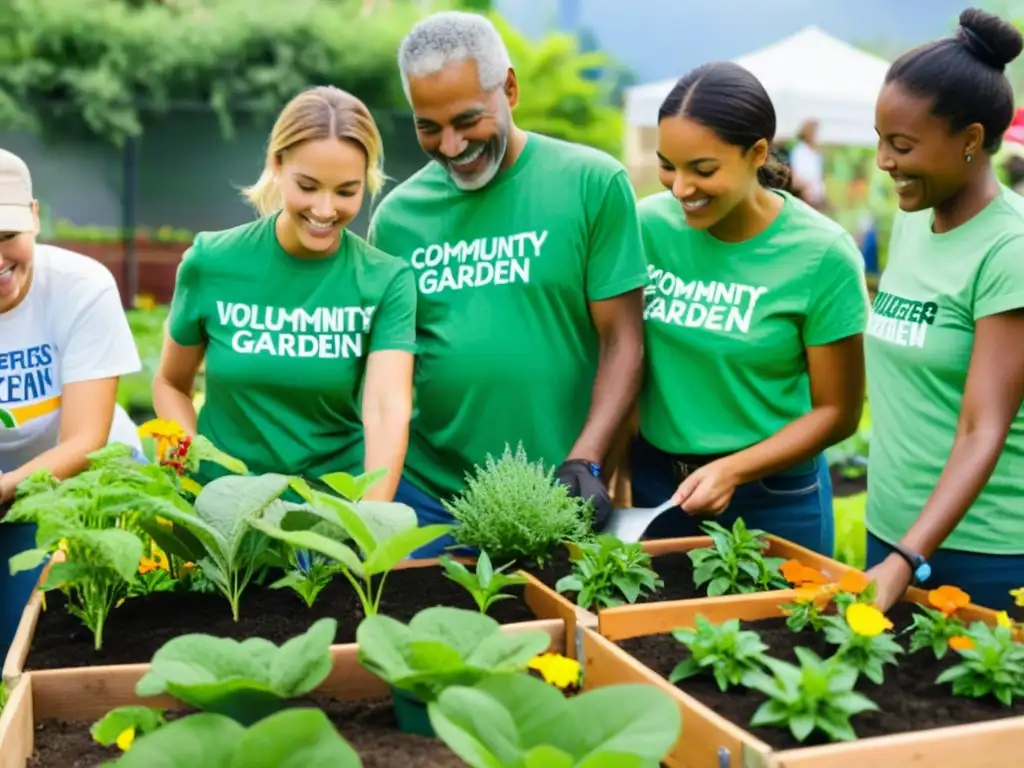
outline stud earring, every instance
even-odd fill
[[[972,160],[972,155],[970,154],[966,154],[965,158],[966,160],[966,162],[970,163]]]

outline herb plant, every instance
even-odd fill
[[[284,576],[270,585],[272,589],[291,588],[303,601],[307,607],[312,607],[318,595],[332,580],[337,568],[329,559],[317,553],[308,553],[296,552],[289,548],[289,567]]]
[[[167,768],[196,768],[200,766],[226,768],[361,768],[362,762],[351,746],[337,731],[322,710],[314,708],[296,708],[275,713],[247,728],[228,717],[212,713],[199,713],[176,720],[142,737],[123,755],[110,765],[116,768],[151,768],[158,765]]]
[[[433,701],[443,689],[453,685],[473,685],[488,677],[523,672],[533,657],[547,649],[551,639],[545,631],[533,631],[512,635],[503,633],[497,621],[476,611],[438,606],[421,610],[406,624],[384,615],[369,616],[359,624],[356,637],[360,664],[394,688],[404,691],[423,702]]]
[[[969,596],[958,588],[943,586],[928,593],[929,606],[919,605],[912,619],[912,625],[905,631],[910,633],[909,651],[913,653],[930,648],[937,659],[942,659],[948,651],[952,639],[967,635],[967,627],[955,614],[959,609],[969,604]]]
[[[973,622],[966,635],[970,642],[957,650],[961,658],[959,663],[942,672],[936,680],[937,684],[953,683],[952,690],[955,695],[979,698],[991,695],[1008,707],[1016,700],[1024,697],[1024,646],[1014,640],[1012,630],[1005,626],[990,627],[982,622]]]
[[[707,595],[711,597],[732,594],[752,593],[787,586],[779,570],[783,562],[782,558],[765,557],[763,553],[768,547],[764,531],[756,529],[748,530],[742,519],[737,517],[731,531],[713,520],[702,524],[702,528],[713,540],[713,546],[691,550],[688,554],[694,566],[694,583],[699,588],[707,584]]]
[[[467,474],[465,491],[451,502],[442,502],[445,508],[459,523],[452,534],[460,545],[488,552],[495,561],[519,561],[522,565],[531,562],[542,565],[566,541],[577,541],[588,537],[593,513],[592,504],[569,495],[568,489],[554,478],[554,467],[545,470],[542,462],[530,462],[521,443],[514,454],[507,445],[501,458],[496,460],[488,453],[485,468],[477,466],[475,476]]]
[[[669,681],[675,683],[706,671],[712,673],[721,691],[726,691],[731,686],[741,685],[747,673],[763,669],[765,654],[768,648],[755,631],[740,629],[740,620],[732,619],[716,625],[711,623],[702,615],[696,615],[695,627],[675,630],[672,635],[690,651],[690,657],[679,663],[670,674]]]
[[[337,569],[350,583],[358,596],[366,616],[376,615],[379,609],[387,574],[400,562],[421,547],[448,533],[452,527],[448,525],[431,525],[418,527],[415,513],[409,506],[393,503],[360,501],[356,504],[324,492],[304,488],[299,491],[312,502],[308,507],[288,509],[275,523],[271,518],[251,520],[249,525],[270,537],[281,541],[298,550],[317,552],[333,561]],[[346,544],[321,530],[325,523],[348,535],[360,551],[361,556]]]
[[[290,639],[280,646],[261,638],[251,638],[241,641],[201,634],[190,634],[177,637],[164,644],[153,657],[150,668],[137,684],[136,695],[144,697],[168,694],[186,704],[207,712],[228,716],[244,725],[249,725],[283,708],[287,700],[302,696],[317,687],[331,671],[332,661],[330,647],[336,635],[337,623],[334,619],[320,619],[306,632]]]
[[[554,688],[531,676],[518,675],[509,677],[485,679],[472,687],[458,686],[446,688],[428,707],[430,720],[438,737],[471,768],[641,768],[656,768],[679,737],[681,726],[678,707],[668,695],[653,686],[634,684],[608,686],[567,698]]]
[[[768,697],[751,718],[750,725],[754,727],[765,726],[787,727],[797,741],[804,742],[816,729],[834,741],[847,741],[856,739],[856,734],[850,722],[852,716],[867,711],[878,711],[877,705],[869,699],[853,690],[859,676],[857,670],[835,657],[823,660],[807,647],[796,647],[795,652],[800,666],[769,657],[765,657],[765,664],[773,674],[757,671],[750,672],[744,679],[744,686],[761,692]]]
[[[518,574],[509,575],[502,572],[512,564],[506,564],[494,570],[490,559],[486,552],[481,552],[477,560],[474,573],[470,573],[466,566],[454,560],[448,555],[440,556],[439,562],[448,578],[464,587],[472,596],[482,614],[486,614],[490,606],[496,601],[513,598],[513,595],[501,592],[510,587],[526,584],[527,578]]]
[[[594,541],[575,543],[580,555],[573,558],[572,572],[555,583],[559,593],[576,592],[576,604],[585,609],[593,607],[605,608],[636,602],[644,592],[653,593],[663,586],[663,582],[651,567],[652,557],[644,551],[641,543],[625,543],[610,534],[599,535]]]
[[[902,654],[903,649],[888,630],[892,628],[892,623],[874,606],[864,603],[856,603],[847,607],[841,616],[830,616],[825,618],[825,637],[827,641],[839,646],[836,656],[875,683],[881,685],[884,680],[884,665],[897,663],[897,655]]]
[[[257,476],[226,476],[215,479],[204,487],[196,499],[194,512],[184,512],[177,506],[155,499],[143,508],[171,522],[174,526],[169,529],[157,523],[147,529],[163,550],[195,563],[228,600],[234,620],[238,621],[241,596],[247,586],[269,557],[269,539],[253,529],[253,523],[274,508],[284,508],[279,497],[290,487],[290,477],[271,473]]]

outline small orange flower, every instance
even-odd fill
[[[813,585],[822,585],[826,583],[826,579],[820,572],[813,568],[804,565],[797,560],[793,559],[787,561],[781,566],[780,571],[783,577],[795,587],[801,587]]]
[[[958,610],[970,604],[970,598],[968,594],[955,586],[942,586],[928,593],[928,599],[932,606],[940,611],[947,617],[953,615]]]
[[[850,594],[859,595],[867,589],[871,582],[869,578],[864,573],[857,571],[847,571],[841,578],[836,586],[836,591]]]
[[[820,586],[815,586],[801,586],[796,588],[795,593],[796,593],[795,600],[797,604],[813,604],[814,608],[820,611],[824,610],[829,604],[832,598],[833,592],[828,585]]]
[[[954,650],[959,651],[971,650],[976,646],[970,637],[963,635],[959,636],[954,636],[948,640],[949,647]]]

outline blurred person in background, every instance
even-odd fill
[[[900,207],[871,316],[866,344],[869,392],[873,415],[866,522],[868,567],[878,585],[877,604],[885,611],[900,599],[909,583],[929,589],[952,584],[967,592],[974,603],[1001,610],[1014,604],[1009,591],[1024,586],[1024,296],[1024,200],[997,181],[991,161],[1014,114],[1014,94],[1003,70],[1022,50],[1022,36],[1012,24],[972,8],[962,13],[956,35],[908,51],[891,65],[876,105],[877,165],[894,179]]]
[[[474,14],[446,11],[419,22],[401,44],[398,58],[402,80],[413,110],[417,139],[432,162],[394,189],[373,213],[370,242],[408,261],[417,273],[419,354],[416,380],[417,412],[413,419],[406,470],[397,498],[417,510],[421,524],[452,521],[441,502],[460,493],[473,467],[521,442],[530,460],[556,466],[556,477],[576,496],[594,501],[596,527],[602,527],[612,512],[602,467],[612,440],[633,404],[639,384],[642,356],[642,289],[646,275],[632,186],[622,165],[603,152],[519,129],[512,115],[519,98],[519,85],[502,38],[488,19]],[[432,556],[452,542],[442,539],[416,556]]]
[[[823,211],[828,208],[828,202],[825,181],[824,159],[817,142],[819,122],[810,118],[803,124],[798,132],[796,141],[789,154],[789,166],[795,179],[793,183],[801,199],[816,209]]]
[[[47,470],[60,480],[86,469],[88,455],[113,440],[133,447],[140,458],[142,447],[134,424],[116,402],[119,377],[141,371],[141,363],[114,278],[106,267],[89,257],[35,241],[39,230],[38,203],[34,197],[30,170],[18,156],[0,149],[0,515],[8,510],[19,484],[37,470]],[[35,547],[36,525],[11,522],[0,526],[0,654],[5,654],[42,568],[10,576],[8,561],[11,556]]]
[[[720,62],[703,65],[678,80],[657,115],[660,180],[668,191],[645,198],[638,206],[650,275],[644,316],[646,373],[639,402],[640,429],[631,458],[633,504],[655,508],[670,497],[678,506],[655,519],[645,538],[666,538],[701,535],[700,523],[713,519],[728,527],[737,519],[829,556],[834,546],[831,482],[823,451],[856,431],[864,402],[863,340],[868,304],[861,257],[849,233],[787,191],[790,171],[768,152],[776,130],[775,108],[758,78],[736,63]]]
[[[203,434],[219,449],[245,462],[252,472],[297,475],[311,481],[336,471],[358,474],[386,467],[388,474],[368,491],[367,500],[391,501],[401,473],[408,439],[415,337],[415,286],[411,269],[401,261],[373,247],[348,229],[368,195],[378,194],[383,182],[383,150],[377,126],[363,102],[338,88],[326,86],[305,90],[284,107],[272,130],[262,175],[245,193],[260,218],[226,231],[197,234],[178,271],[161,361],[152,387],[157,416],[179,423],[189,435]],[[197,418],[192,395],[196,372],[206,359],[206,400]],[[221,470],[204,462],[199,477],[206,482]]]

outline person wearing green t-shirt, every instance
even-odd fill
[[[642,357],[642,288],[647,279],[633,193],[625,169],[615,159],[594,149],[524,131],[515,125],[511,114],[519,98],[519,86],[505,46],[491,22],[481,15],[452,12],[435,14],[417,24],[400,46],[400,72],[413,110],[418,141],[432,162],[386,195],[372,217],[369,241],[408,262],[416,273],[418,291],[416,401],[405,473],[397,498],[417,510],[421,523],[452,520],[440,502],[461,493],[474,466],[521,443],[529,458],[556,467],[556,476],[576,495],[594,500],[598,528],[612,511],[600,468],[612,438],[624,419],[638,391]],[[448,538],[416,553],[427,557],[452,544]]]
[[[1009,592],[1024,584],[1024,200],[996,180],[991,161],[1014,114],[1014,95],[1002,69],[1022,51],[1022,36],[1012,25],[979,10],[964,11],[956,35],[909,51],[891,65],[876,105],[877,165],[894,179],[900,210],[891,237],[888,259],[870,315],[866,344],[869,394],[873,417],[866,526],[869,573],[879,583],[877,604],[885,610],[900,599],[909,583],[922,584],[927,590],[950,584],[967,592],[974,603],[1004,611],[1014,604]]]
[[[366,495],[370,500],[391,501],[402,471],[411,416],[416,294],[412,270],[403,262],[371,246],[347,229],[368,193],[375,194],[383,183],[381,137],[363,102],[334,87],[316,87],[299,94],[283,109],[272,131],[263,175],[245,194],[261,216],[255,221],[225,231],[198,234],[179,267],[161,362],[153,386],[155,411],[160,418],[176,421],[190,434],[202,434],[220,449],[244,461],[253,473],[277,472],[312,479],[337,471],[355,474],[386,467],[387,475]],[[197,419],[192,397],[194,378],[205,357],[206,400]],[[205,463],[200,469],[201,479],[210,480],[217,472]]]
[[[856,431],[864,399],[862,335],[867,322],[868,302],[862,259],[850,233],[785,190],[789,170],[769,152],[776,128],[775,108],[755,76],[734,62],[704,64],[680,79],[662,104],[658,117],[659,180],[669,191],[644,198],[638,207],[650,278],[645,295],[645,376],[639,401],[639,429],[630,460],[634,506],[651,509],[670,499],[677,505],[654,520],[645,533],[646,539],[700,535],[702,522],[713,519],[727,526],[740,517],[748,527],[762,529],[826,555],[834,548],[831,485],[823,450]]]

